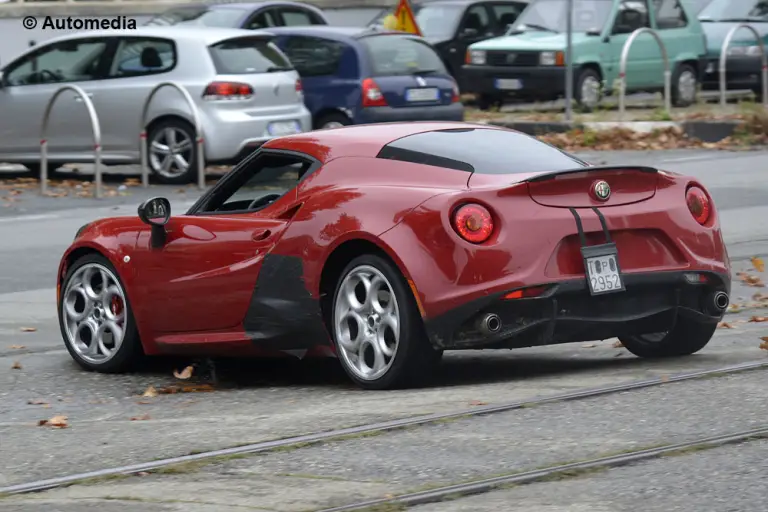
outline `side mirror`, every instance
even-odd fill
[[[138,208],[138,215],[142,222],[151,226],[151,244],[153,248],[158,248],[164,246],[166,239],[166,232],[164,227],[170,219],[171,215],[171,208],[169,200],[162,197],[151,198],[143,202]]]

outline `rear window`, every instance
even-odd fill
[[[218,74],[251,74],[294,69],[285,55],[272,43],[262,38],[239,38],[221,42],[211,46],[209,50]]]
[[[588,164],[552,146],[527,135],[518,132],[490,129],[471,129],[454,129],[425,132],[401,138],[383,147],[377,157],[410,162],[484,174],[510,174],[568,170],[588,166]]]
[[[284,52],[301,76],[306,77],[335,75],[339,67],[343,54],[349,48],[345,43],[315,37],[301,36],[293,36],[288,38],[282,47]]]
[[[360,38],[361,43],[367,48],[374,75],[379,76],[404,75],[433,72],[447,74],[444,64],[435,51],[425,42],[414,38],[395,35],[379,35]]]

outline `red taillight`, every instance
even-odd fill
[[[303,85],[300,79],[297,79],[295,85],[295,89],[297,93],[303,93]]]
[[[453,216],[453,225],[458,234],[467,241],[472,243],[479,244],[488,240],[492,234],[494,226],[491,214],[486,208],[478,204],[465,204],[456,210]]]
[[[696,186],[691,186],[686,192],[686,202],[689,210],[697,222],[702,225],[706,224],[710,217],[711,213],[711,204],[709,198],[703,190]]]
[[[387,103],[383,95],[383,94],[374,80],[370,78],[365,78],[362,83],[362,103],[363,107],[376,107],[387,106]]]
[[[455,103],[460,101],[460,91],[457,83],[455,82],[454,81],[453,88],[452,103]]]
[[[236,82],[228,82],[217,81],[209,84],[206,88],[203,94],[203,98],[209,100],[216,100],[225,99],[229,100],[234,99],[246,99],[252,97],[254,93],[253,88],[248,84]]]

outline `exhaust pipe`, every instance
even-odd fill
[[[489,313],[480,318],[478,325],[478,330],[486,335],[491,335],[497,333],[501,328],[502,322],[498,315],[493,313]]]
[[[714,294],[713,299],[713,303],[715,307],[718,311],[723,311],[728,307],[729,303],[729,298],[726,293],[721,291]]]

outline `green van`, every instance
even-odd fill
[[[643,27],[654,29],[662,39],[670,58],[672,103],[676,106],[687,106],[693,103],[706,65],[706,40],[696,15],[698,9],[694,0],[573,0],[573,25],[574,99],[587,110],[599,104],[602,94],[610,95],[618,78],[622,48],[632,32]],[[469,46],[463,70],[467,78],[462,93],[476,93],[480,109],[486,109],[510,96],[529,101],[554,100],[565,95],[565,54],[568,0],[534,0],[520,15],[505,36],[485,40]],[[664,82],[662,54],[652,34],[641,34],[633,42],[628,56],[626,70],[626,93],[663,91]]]

